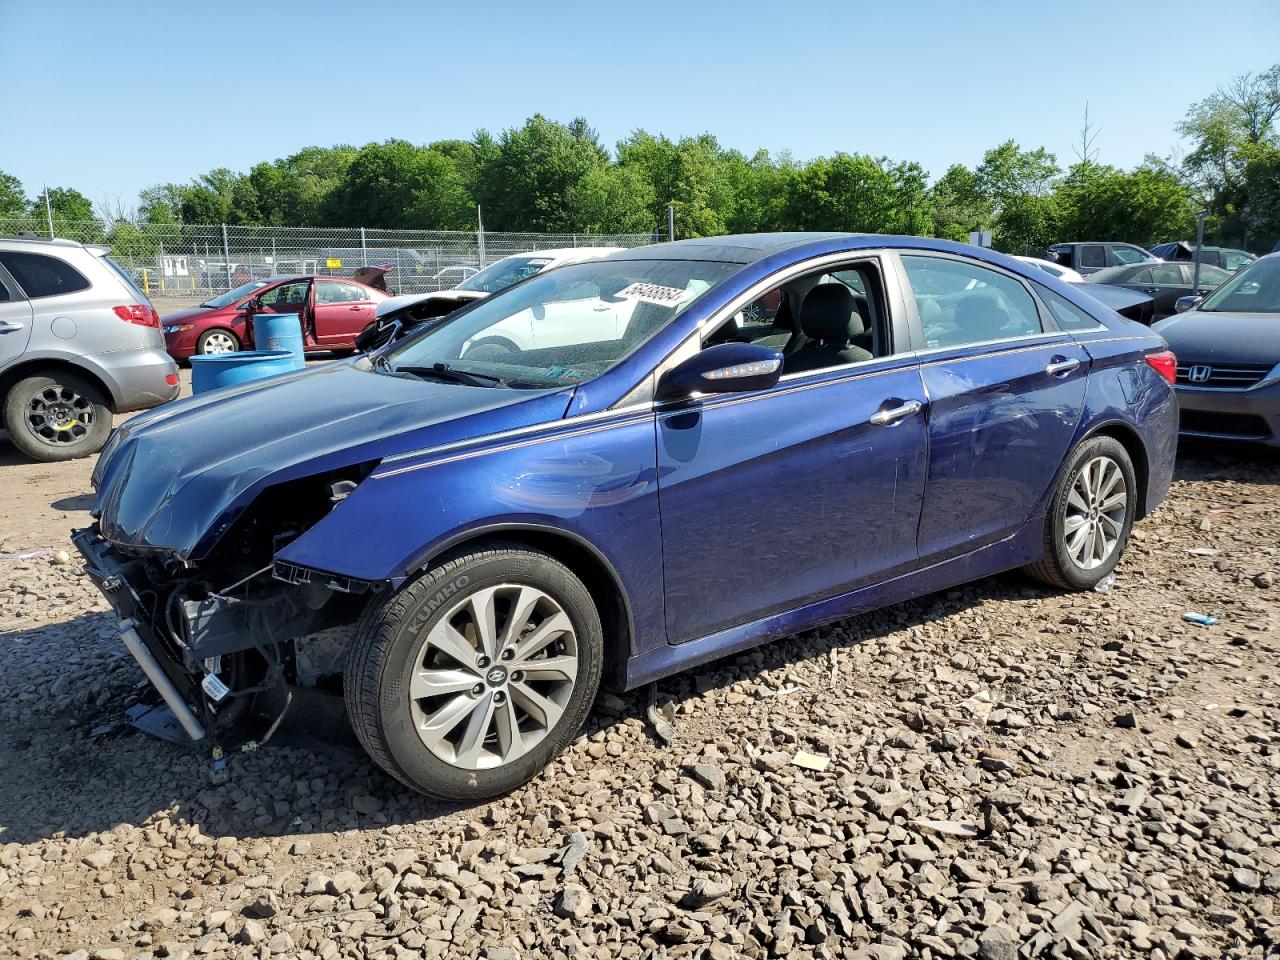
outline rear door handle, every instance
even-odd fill
[[[1056,376],[1067,374],[1076,369],[1081,365],[1081,360],[1074,358],[1056,358],[1049,363],[1045,369],[1046,373]]]
[[[0,321],[0,333],[16,332],[21,330],[25,327],[20,323],[9,321]]]
[[[869,423],[873,425],[888,426],[917,413],[923,409],[923,405],[920,401],[912,400],[897,407],[881,410],[869,417]]]

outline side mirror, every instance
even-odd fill
[[[665,374],[659,386],[658,395],[660,400],[684,399],[693,395],[752,391],[770,388],[777,383],[782,373],[783,357],[777,350],[757,344],[730,342],[710,347],[689,358]]]
[[[243,303],[241,309],[248,313],[265,312],[265,306],[259,297],[254,297]]]
[[[1176,300],[1174,305],[1176,313],[1182,313],[1197,307],[1204,297],[1198,295],[1189,295],[1180,297]]]

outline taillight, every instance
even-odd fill
[[[179,379],[177,374],[167,374],[165,377],[165,384],[170,387],[178,385]]]
[[[159,313],[152,307],[136,304],[113,306],[114,313],[121,319],[134,324],[146,327],[161,328]]]
[[[1176,355],[1171,351],[1165,350],[1145,355],[1145,360],[1147,364],[1167,381],[1172,384],[1176,379]]]

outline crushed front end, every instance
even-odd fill
[[[276,554],[344,499],[373,466],[367,463],[266,488],[199,560],[185,559],[167,549],[113,542],[103,535],[100,522],[74,533],[72,540],[85,560],[85,570],[118,615],[121,639],[190,738],[210,741],[216,757],[225,746],[266,740],[275,730],[300,687],[338,692],[346,642],[335,642],[331,634],[353,623],[371,593],[382,585],[333,576],[276,560]]]

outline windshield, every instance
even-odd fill
[[[457,285],[456,289],[476,292],[495,293],[515,283],[539,272],[552,262],[551,258],[532,255],[522,255],[504,258],[481,270]]]
[[[471,382],[477,377],[512,387],[547,388],[582,383],[610,370],[707,290],[739,269],[741,265],[698,261],[601,261],[561,267],[484,300],[414,337],[380,357],[380,368],[459,382]]]
[[[256,290],[266,286],[267,280],[257,280],[248,282],[201,304],[202,307],[217,308],[228,306],[246,297]]]
[[[1241,312],[1280,313],[1280,258],[1268,258],[1254,262],[1234,275],[1206,297],[1197,309],[1202,312]]]

